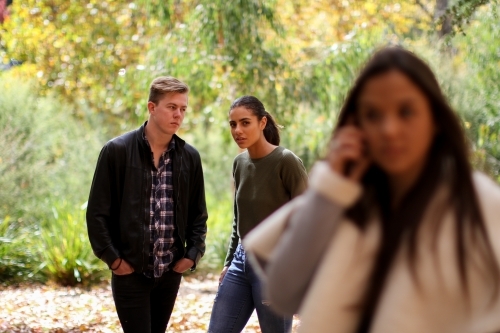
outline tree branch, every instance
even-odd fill
[[[429,10],[424,3],[421,2],[421,0],[415,0],[416,4],[420,6],[423,11],[428,15],[432,22],[433,20],[434,22],[434,16]]]

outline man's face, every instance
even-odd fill
[[[188,104],[188,97],[187,93],[168,93],[161,98],[158,103],[148,102],[148,108],[150,115],[149,120],[156,128],[162,134],[172,135],[176,133],[183,121]]]

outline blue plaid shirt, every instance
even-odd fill
[[[145,275],[149,277],[161,277],[163,273],[169,270],[168,266],[172,263],[176,250],[174,246],[174,209],[173,186],[173,166],[171,156],[175,147],[175,140],[172,138],[166,151],[160,156],[158,169],[154,164],[154,156],[152,152],[153,166],[151,171],[152,179],[152,187],[150,201],[150,244],[148,270]],[[150,145],[144,134],[143,139]]]

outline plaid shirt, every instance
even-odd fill
[[[168,266],[172,263],[175,254],[174,239],[174,209],[173,186],[173,166],[170,155],[175,146],[175,140],[172,138],[166,151],[160,156],[158,170],[154,165],[154,156],[152,152],[153,166],[151,171],[152,177],[152,187],[150,201],[150,245],[148,269],[145,275],[149,277],[161,277],[163,273],[169,270]],[[144,135],[143,137],[149,145],[148,139]]]

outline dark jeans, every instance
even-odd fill
[[[250,265],[247,259],[241,243],[236,250],[233,260],[220,286],[214,301],[208,332],[211,333],[238,333],[243,330],[254,310],[256,310],[260,326],[262,333],[281,333],[290,332],[292,325],[292,317],[285,317],[277,315],[269,308],[269,303],[262,299],[262,293],[260,280]]]
[[[171,270],[163,274],[161,278],[149,278],[140,273],[134,273],[126,275],[118,275],[112,274],[111,286],[114,300],[120,322],[125,333],[165,333],[167,325],[171,315],[177,295],[182,275]]]

